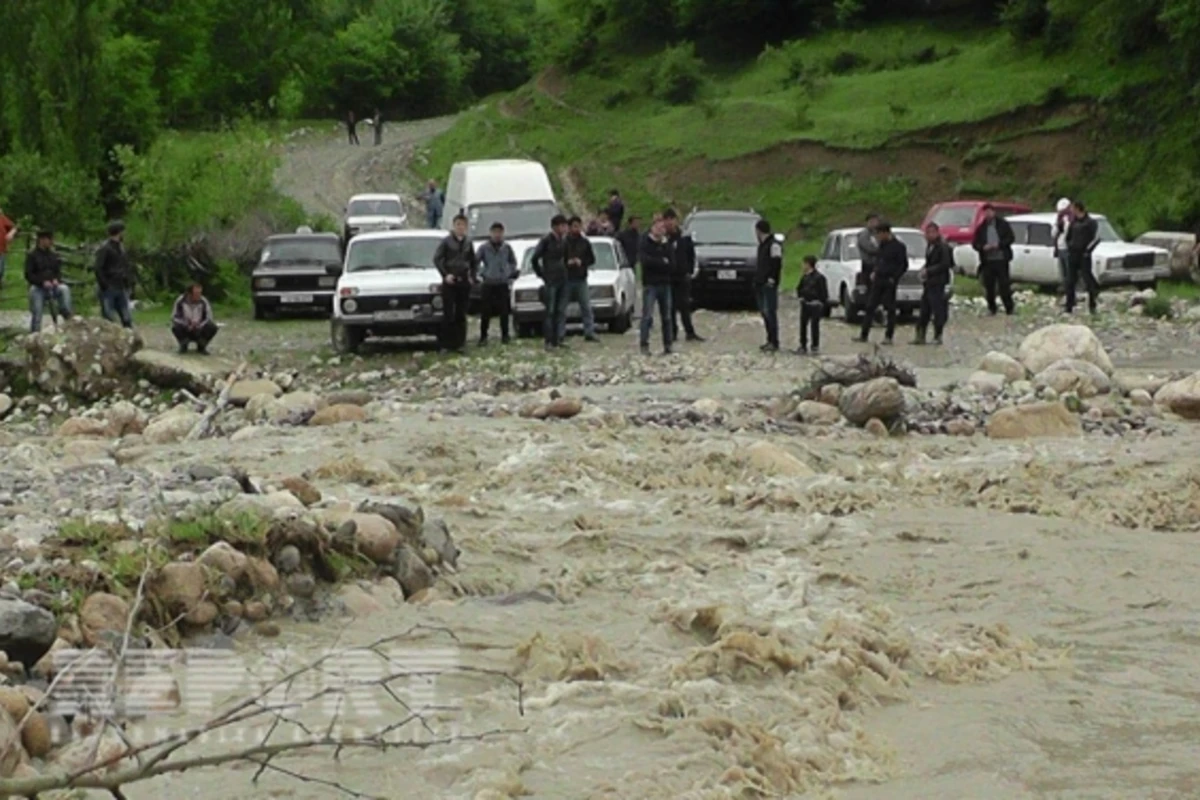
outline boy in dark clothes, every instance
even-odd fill
[[[800,345],[797,354],[806,354],[810,352],[808,344],[811,339],[811,353],[818,353],[820,344],[820,321],[823,317],[828,303],[828,286],[825,276],[816,270],[817,259],[809,254],[803,258],[803,273],[797,288],[797,295],[800,300]]]

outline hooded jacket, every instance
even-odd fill
[[[874,232],[869,228],[864,227],[859,233],[856,240],[861,262],[861,272],[866,275],[872,274],[878,264],[879,250],[879,243]]]

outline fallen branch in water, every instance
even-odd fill
[[[228,403],[232,387],[240,378],[247,366],[247,362],[242,362],[235,371],[228,376],[216,400],[204,413],[201,418],[193,427],[186,437],[185,441],[194,441],[203,437],[209,430],[213,420],[225,407]]]

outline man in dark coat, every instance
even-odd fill
[[[29,287],[29,298],[31,317],[31,333],[40,332],[45,307],[48,302],[56,302],[59,312],[64,319],[70,319],[72,315],[70,288],[63,282],[62,269],[62,260],[54,248],[52,231],[42,230],[37,233],[36,247],[26,255],[25,277]]]
[[[931,221],[926,225],[924,233],[927,243],[924,267],[921,272],[923,291],[914,345],[926,345],[927,328],[932,320],[934,333],[933,343],[941,346],[943,332],[948,316],[949,303],[945,289],[950,283],[954,266],[953,250],[942,237],[939,226]]]
[[[662,329],[663,353],[668,354],[672,353],[671,284],[674,263],[664,221],[658,218],[653,224],[649,233],[644,237],[639,246],[639,258],[642,272],[643,294],[643,305],[639,340],[641,353],[647,356],[650,352],[649,339],[654,320],[655,306],[659,310]]]
[[[979,254],[979,275],[983,284],[988,308],[991,315],[998,314],[997,293],[1007,313],[1010,317],[1014,312],[1010,273],[1010,267],[1013,256],[1012,247],[1015,240],[1013,230],[1006,220],[998,216],[992,204],[985,204],[983,208],[985,217],[974,234],[973,249]]]
[[[566,318],[565,309],[573,302],[579,305],[586,341],[595,343],[600,341],[596,336],[594,316],[590,303],[590,291],[588,281],[588,272],[595,263],[595,255],[591,243],[584,234],[582,221],[577,215],[568,220],[569,229],[566,239],[566,258],[567,272],[566,295],[564,303],[564,311],[558,334],[558,341],[565,341],[566,331]]]
[[[878,255],[873,272],[868,276],[869,286],[866,308],[860,335],[856,340],[861,343],[867,342],[876,313],[882,305],[886,313],[885,345],[893,344],[896,321],[897,288],[900,280],[908,269],[907,247],[893,235],[890,224],[882,221],[877,225]]]
[[[1094,274],[1091,261],[1093,251],[1098,243],[1098,223],[1091,217],[1082,201],[1077,200],[1072,203],[1072,219],[1067,230],[1068,271],[1066,285],[1065,313],[1072,314],[1076,303],[1076,288],[1081,278],[1084,282],[1088,296],[1089,311],[1092,315],[1097,314],[1099,286]]]
[[[631,216],[628,220],[627,226],[618,233],[615,238],[621,246],[629,266],[634,269],[638,262],[638,250],[642,236],[640,228],[640,216]]]
[[[545,350],[550,351],[563,346],[559,334],[562,326],[565,322],[566,309],[567,259],[566,237],[568,228],[567,218],[559,213],[551,221],[551,231],[539,241],[531,257],[531,266],[534,272],[543,282],[541,294],[546,316],[544,322]]]
[[[782,271],[783,253],[782,244],[772,232],[770,222],[761,218],[756,224],[756,235],[759,241],[754,285],[758,308],[764,322],[767,342],[759,348],[765,352],[777,352],[780,348],[778,321],[778,289]]]
[[[820,345],[820,321],[824,316],[829,303],[828,285],[826,277],[816,270],[817,260],[813,255],[806,255],[804,259],[803,273],[797,288],[797,295],[800,301],[800,344],[797,354],[818,353]],[[808,346],[811,340],[811,352]]]
[[[123,239],[125,227],[122,221],[113,221],[107,227],[109,238],[97,251],[94,266],[103,318],[111,322],[120,321],[123,327],[132,328],[130,301],[129,293],[133,285],[133,270]]]
[[[461,353],[465,351],[467,334],[467,312],[472,284],[477,280],[478,256],[467,234],[468,222],[465,216],[458,214],[453,221],[453,230],[439,245],[433,257],[434,265],[442,276],[443,282],[442,288],[444,321],[442,348]]]
[[[692,320],[691,291],[692,279],[697,267],[697,260],[694,242],[691,236],[683,233],[677,213],[674,209],[668,209],[663,214],[668,240],[671,246],[673,263],[672,284],[672,340],[677,341],[679,337],[679,321],[681,320],[687,342],[701,342],[706,341],[696,331]]]

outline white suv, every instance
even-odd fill
[[[341,353],[355,353],[367,337],[441,336],[443,319],[442,277],[433,264],[433,256],[445,236],[444,232],[429,230],[368,232],[352,239],[347,249],[342,273],[338,281],[331,325],[331,338],[334,349]]]
[[[401,197],[397,194],[360,194],[352,197],[346,206],[343,224],[343,242],[348,244],[352,238],[362,233],[387,230],[398,230],[407,227],[407,217]]]
[[[1126,242],[1103,215],[1091,214],[1098,226],[1098,243],[1092,253],[1092,272],[1101,286],[1128,285],[1152,285],[1158,280],[1171,277],[1170,253],[1162,248]],[[1010,216],[1007,220],[1014,232],[1013,256],[1010,271],[1012,281],[1058,287],[1062,281],[1058,259],[1055,253],[1054,232],[1056,217],[1055,213],[1035,213]],[[968,276],[978,275],[978,255],[970,245],[962,245],[955,249],[955,264]]]

